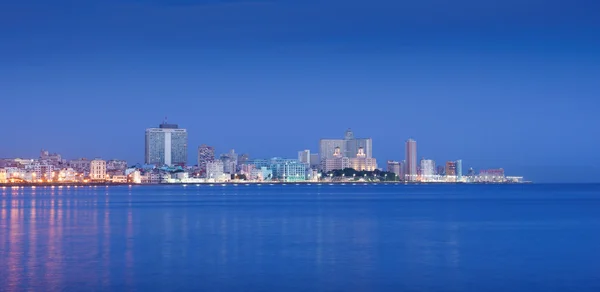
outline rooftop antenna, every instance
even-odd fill
[[[167,116],[165,116],[163,123],[163,124],[167,124]]]

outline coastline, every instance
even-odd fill
[[[61,188],[65,187],[69,188],[88,187],[132,186],[213,186],[222,186],[231,185],[235,186],[244,185],[317,185],[321,186],[330,185],[347,185],[351,186],[366,185],[453,185],[509,185],[532,184],[534,182],[521,182],[517,183],[513,182],[392,182],[338,182],[279,182],[275,181],[265,182],[250,182],[243,181],[239,182],[195,182],[191,183],[181,182],[168,183],[150,184],[118,183],[31,183],[0,183],[0,188],[6,188],[37,187],[35,188],[57,187]]]

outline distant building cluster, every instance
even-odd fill
[[[155,128],[146,128],[145,139],[144,164],[128,165],[127,161],[115,159],[110,160],[79,158],[65,160],[62,155],[42,150],[38,159],[0,159],[0,184],[21,183],[111,183],[136,184],[226,182],[244,181],[255,182],[271,181],[276,182],[317,182],[337,179],[337,181],[365,180],[369,174],[375,182],[382,179],[410,183],[491,183],[522,182],[522,177],[506,177],[503,169],[489,169],[476,172],[471,168],[464,176],[462,160],[451,160],[439,165],[432,159],[417,159],[417,142],[410,138],[405,143],[404,160],[388,160],[385,170],[378,167],[377,161],[373,156],[373,142],[371,138],[355,138],[354,134],[349,128],[341,139],[320,139],[319,144],[319,153],[314,153],[307,149],[298,151],[296,158],[283,158],[277,157],[265,159],[257,158],[251,159],[248,154],[238,154],[233,149],[217,156],[214,147],[204,144],[197,147],[197,165],[188,165],[188,131],[165,121]],[[352,177],[345,177],[346,170],[352,170]]]

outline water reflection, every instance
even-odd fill
[[[351,189],[315,188],[308,194],[293,188],[284,195],[281,187],[240,187],[227,194],[227,187],[188,187],[185,193],[178,187],[134,187],[6,189],[0,199],[0,262],[7,267],[0,275],[0,283],[7,283],[0,290],[14,291],[165,290],[261,290],[348,291],[409,290],[466,290],[474,280],[472,276],[477,267],[487,267],[479,259],[487,246],[493,245],[502,251],[511,250],[510,244],[501,249],[506,232],[522,232],[524,228],[538,228],[536,233],[559,231],[571,238],[587,234],[583,241],[593,245],[600,242],[581,227],[581,222],[598,222],[597,204],[579,205],[573,211],[567,225],[532,224],[546,219],[529,217],[531,204],[511,208],[512,213],[495,209],[493,204],[483,205],[484,213],[463,202],[408,199],[374,193],[365,187],[352,194],[344,193]],[[587,269],[577,269],[579,277],[590,279],[597,266],[591,263]],[[576,250],[560,260],[572,264],[572,259],[585,260]],[[519,225],[512,216],[520,211],[522,217]],[[517,269],[509,260],[503,260],[505,267]],[[563,213],[556,213],[545,215],[554,220]],[[510,228],[496,228],[510,223]]]

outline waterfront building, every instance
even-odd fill
[[[165,123],[160,124],[158,128],[150,128],[146,129],[145,140],[145,163],[161,166],[165,165],[170,166],[178,165],[181,166],[185,166],[188,158],[187,151],[188,135],[186,129],[181,129],[175,124],[169,124]]]
[[[256,180],[258,175],[258,172],[254,170],[256,170],[256,166],[252,164],[242,164],[240,167],[240,173],[243,175],[245,175],[247,180]]]
[[[56,153],[49,153],[49,151],[45,150],[41,150],[40,153],[40,162],[51,165],[55,167],[59,167],[58,166],[63,164],[64,162],[61,155]]]
[[[444,176],[445,174],[445,166],[441,165],[438,165],[436,169],[436,174],[439,176]]]
[[[321,164],[321,162],[320,157],[318,153],[311,153],[310,156],[310,168],[316,170],[320,170]]]
[[[355,158],[359,148],[363,148],[367,158],[372,158],[372,138],[355,138],[353,133],[349,128],[345,134],[343,139],[321,139],[319,147],[320,147],[319,152],[321,156],[321,160],[334,158],[333,154],[336,148],[338,148],[341,150],[342,156],[350,158]]]
[[[399,176],[400,174],[400,163],[397,161],[388,160],[387,163],[387,169],[386,167],[387,172],[395,173],[395,174]]]
[[[86,158],[78,158],[80,159],[70,160],[68,163],[69,166],[79,172],[89,172],[90,170],[90,165],[91,161]]]
[[[141,172],[138,170],[133,170],[132,172],[128,173],[128,178],[129,182],[136,184],[140,184],[142,183],[142,179]]]
[[[225,173],[233,174],[236,173],[237,169],[238,159],[238,155],[236,154],[234,149],[231,149],[229,153],[223,154],[220,156],[220,160],[223,162],[224,172]]]
[[[302,163],[306,164],[310,166],[311,164],[311,155],[310,150],[304,150],[298,152],[298,161]]]
[[[107,168],[107,166],[106,161],[99,159],[95,159],[90,162],[90,179],[93,181],[102,181],[106,180]]]
[[[446,176],[452,176],[452,177],[456,176],[456,162],[452,161],[447,161],[446,164],[445,168],[445,172]]]
[[[127,183],[128,181],[128,177],[124,175],[115,175],[111,177],[110,180],[113,183]]]
[[[259,169],[263,167],[269,168],[271,164],[271,161],[266,159],[250,159],[244,164],[253,165],[254,165],[256,169]]]
[[[355,158],[350,158],[349,160],[350,164],[350,168],[353,168],[354,170],[361,171],[373,171],[378,168],[377,167],[376,159],[374,158],[367,158],[366,153],[365,153],[363,148],[359,147],[358,151]]]
[[[420,163],[421,173],[421,181],[427,182],[430,181],[434,181],[435,177],[436,170],[435,167],[435,162],[432,160],[426,159],[422,159]]]
[[[198,149],[198,167],[201,174],[205,175],[206,173],[207,163],[212,162],[215,160],[215,151],[214,147],[203,144],[203,145],[199,146]]]
[[[321,167],[322,171],[327,172],[334,170],[349,168],[351,167],[350,160],[348,157],[343,156],[342,151],[340,147],[335,147],[333,155],[332,153],[332,158],[326,158],[321,160]]]
[[[401,180],[404,178],[404,174],[402,162],[396,161],[388,161],[387,164],[387,171],[393,173],[397,176],[397,178]]]
[[[296,160],[278,160],[273,164],[271,166],[272,173],[274,178],[286,182],[297,182],[306,180],[306,170],[308,165],[300,162]]]
[[[506,180],[504,170],[501,168],[497,169],[492,169],[480,170],[477,179],[478,182],[503,182]]]
[[[240,171],[241,169],[241,165],[246,164],[246,162],[250,159],[249,154],[241,154],[239,155],[238,156],[236,166],[236,171]]]
[[[417,170],[418,169],[417,162],[417,144],[415,140],[410,139],[406,141],[405,151],[406,159],[405,181],[416,181],[418,175]]]
[[[1,170],[0,168],[0,183],[5,183],[7,182],[7,178],[8,178],[6,169],[2,168]]]
[[[77,178],[77,173],[74,169],[69,167],[70,168],[65,168],[61,169],[58,173],[58,181],[61,182],[74,182],[79,181],[78,176]]]
[[[259,181],[268,181],[272,180],[273,176],[273,174],[272,170],[267,167],[260,167],[259,169],[255,169],[256,174],[258,182]]]
[[[113,159],[112,160],[108,160],[106,165],[107,169],[107,171],[117,171],[124,172],[127,168],[127,161],[123,160],[119,160]]]
[[[457,160],[456,163],[456,172],[457,180],[460,181],[461,181],[463,176],[462,169],[462,160]]]
[[[216,179],[221,178],[224,174],[224,165],[222,161],[220,160],[215,160],[217,161],[207,162],[206,167],[206,177],[209,179]]]

